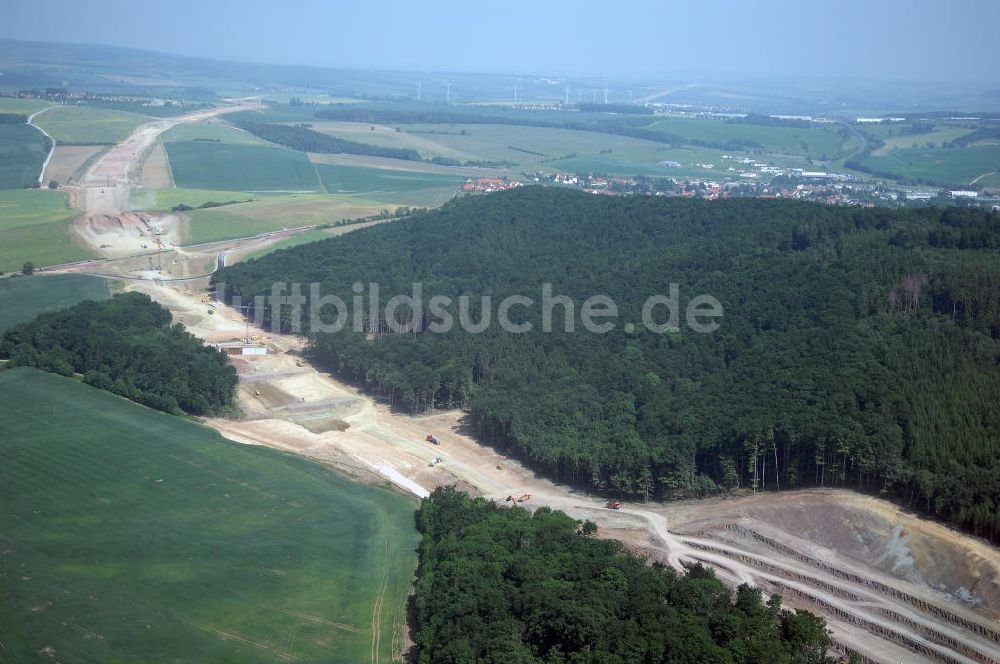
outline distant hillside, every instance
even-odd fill
[[[320,90],[335,97],[352,96],[379,98],[412,96],[420,76],[416,73],[376,69],[356,69],[227,61],[106,45],[24,41],[0,38],[0,88],[36,88],[68,86],[73,89],[127,91],[131,94],[161,94],[165,90],[189,89],[200,95],[213,94],[215,88],[246,88],[246,94],[260,94],[272,89],[287,93],[289,88]],[[506,98],[509,94],[508,77],[501,74],[459,73],[448,73],[449,80],[465,101]],[[438,92],[427,89],[428,97]],[[444,97],[443,85],[437,96]],[[561,97],[561,90],[554,95]]]
[[[465,406],[479,435],[555,478],[621,496],[675,498],[744,487],[766,489],[832,484],[884,492],[992,538],[1000,536],[1000,322],[1000,215],[965,209],[886,210],[830,207],[786,201],[738,200],[711,202],[637,197],[615,198],[551,189],[527,188],[498,195],[460,199],[435,212],[284,251],[224,270],[215,278],[243,297],[269,293],[274,281],[313,283],[351,303],[351,283],[379,282],[383,301],[422,282],[424,297],[491,294],[495,305],[505,295],[524,294],[536,300],[533,308],[515,307],[515,316],[536,326],[529,334],[508,334],[493,325],[483,334],[388,334],[384,325],[376,342],[349,330],[314,337],[310,353],[333,371],[406,408]],[[667,293],[677,283],[683,308],[694,295],[709,294],[720,300],[725,313],[716,332],[701,335],[682,323],[676,332],[626,331],[621,323],[638,320],[646,297]],[[556,309],[553,333],[540,332],[540,288],[544,281],[580,306],[590,295],[609,294],[619,306],[618,326],[606,334],[562,332],[562,308]],[[471,319],[480,320],[474,298]]]
[[[918,111],[939,111],[954,108],[1000,111],[1000,96],[986,84],[955,81],[886,81],[881,79],[812,77],[795,79],[780,77],[733,78],[690,73],[687,79],[677,77],[638,79],[631,73],[627,78],[556,75],[539,71],[537,76],[497,72],[485,73],[463,71],[463,62],[458,60],[444,72],[428,72],[270,64],[220,60],[97,44],[78,44],[0,39],[0,89],[68,87],[79,90],[162,95],[166,91],[182,91],[187,99],[213,99],[216,90],[241,90],[250,96],[273,92],[285,96],[297,89],[323,93],[335,97],[360,97],[370,99],[417,99],[417,83],[422,83],[420,101],[477,102],[511,100],[515,84],[520,100],[562,103],[569,85],[572,99],[582,111],[613,112],[643,108],[625,101],[638,100],[744,112],[819,115],[835,112],[849,116]],[[611,104],[584,101],[587,95],[608,86]]]

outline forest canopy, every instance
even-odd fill
[[[823,619],[808,612],[784,610],[777,595],[764,602],[760,589],[740,585],[734,597],[709,569],[695,565],[682,574],[660,564],[650,565],[624,549],[620,541],[595,539],[593,523],[584,528],[565,514],[542,507],[531,513],[521,508],[504,509],[444,486],[423,501],[417,519],[422,535],[419,574],[414,599],[416,661],[420,664],[614,662],[752,664],[826,664],[831,640]]]
[[[86,301],[64,310],[41,314],[33,320],[8,329],[0,338],[0,357],[8,359],[11,366],[30,366],[62,375],[82,374],[85,382],[156,409],[168,412],[200,415],[220,413],[235,402],[236,371],[222,352],[205,346],[180,325],[171,325],[171,314],[144,294],[131,292],[118,295],[104,302]]]
[[[511,335],[492,326],[480,334],[390,334],[381,323],[368,334],[350,330],[312,336],[309,353],[332,372],[414,412],[433,407],[465,407],[478,436],[557,479],[617,496],[642,499],[691,497],[735,489],[769,490],[813,486],[843,486],[881,493],[995,539],[1000,538],[1000,298],[1000,215],[976,209],[861,209],[759,199],[704,201],[647,197],[607,197],[547,188],[528,187],[501,194],[457,199],[442,208],[388,225],[282,251],[223,270],[216,278],[245,300],[269,293],[273,281],[316,283],[350,303],[354,282],[378,282],[385,295],[407,294],[417,281],[428,295],[491,294],[495,301],[512,294],[536,295],[542,282],[579,304],[594,293],[612,296],[623,321],[637,321],[644,300],[678,282],[684,293],[713,295],[725,308],[719,330],[703,335],[686,328],[662,334],[619,326],[607,334],[553,331]],[[291,324],[286,307],[280,316],[284,328]]]

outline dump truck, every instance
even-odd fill
[[[440,441],[439,438],[434,435],[430,434],[428,434],[425,439],[427,443],[428,442],[435,445],[440,445]]]
[[[606,507],[609,509],[618,510],[621,506],[621,501],[610,500],[606,502]]]
[[[429,465],[431,466],[429,467],[434,467],[439,464],[443,462],[445,460],[441,457],[437,457],[431,461]]]

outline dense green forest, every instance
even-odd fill
[[[0,357],[9,359],[10,366],[31,366],[63,375],[82,374],[85,382],[159,410],[200,415],[218,413],[233,404],[237,376],[224,354],[203,344],[180,325],[171,326],[171,314],[143,294],[133,292],[118,295],[104,302],[86,301],[64,310],[41,314],[32,321],[9,328],[0,338]]]
[[[975,209],[862,209],[760,199],[705,201],[643,197],[606,197],[555,189],[528,187],[497,195],[462,198],[408,220],[278,252],[222,271],[217,277],[243,298],[269,293],[273,281],[317,283],[351,303],[353,283],[379,282],[383,302],[421,282],[425,295],[528,295],[536,306],[512,311],[536,326],[527,334],[504,333],[495,323],[482,333],[389,334],[382,320],[366,335],[351,330],[313,336],[310,353],[330,370],[407,409],[464,406],[478,435],[559,480],[628,498],[680,498],[736,489],[765,490],[812,486],[845,486],[884,494],[998,541],[1000,535],[1000,215]],[[624,322],[639,322],[642,303],[651,295],[668,293],[670,282],[679,284],[681,311],[695,294],[714,295],[725,310],[715,333],[699,334],[686,326],[659,335],[640,326],[627,333]],[[608,294],[617,302],[619,324],[607,334],[563,331],[563,307],[554,308],[554,332],[541,332],[539,292],[544,281],[580,306],[592,294]],[[281,321],[288,328],[291,312],[284,306]],[[471,320],[480,320],[474,297]]]
[[[411,160],[421,160],[420,154],[416,150],[401,148],[392,148],[373,145],[342,139],[319,132],[305,126],[268,123],[259,120],[264,116],[252,111],[244,111],[233,115],[229,119],[238,127],[266,141],[301,151],[330,154],[351,154]]]
[[[416,661],[422,664],[624,662],[712,664],[824,664],[831,661],[825,654],[831,642],[823,619],[807,612],[782,610],[779,596],[763,601],[760,589],[740,586],[734,598],[708,568],[694,566],[684,575],[660,564],[648,566],[645,560],[625,551],[620,541],[595,539],[596,526],[589,522],[580,526],[567,515],[543,507],[531,514],[520,508],[506,509],[447,487],[438,489],[422,503],[417,520],[422,535],[419,574],[414,599]]]

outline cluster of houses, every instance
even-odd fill
[[[523,186],[521,181],[503,177],[499,178],[469,178],[464,181],[462,187],[462,192],[473,193],[489,193],[511,189]]]
[[[121,95],[104,95],[78,91],[73,91],[60,88],[47,88],[43,90],[22,90],[13,95],[15,98],[28,99],[42,99],[61,103],[67,105],[83,105],[89,102],[102,102],[128,104],[135,104],[148,107],[159,107],[172,106],[183,107],[184,105],[180,100],[153,98],[143,96]]]
[[[927,190],[903,188],[890,188],[881,183],[862,182],[848,176],[795,169],[777,169],[767,181],[743,178],[733,181],[693,178],[612,177],[593,175],[587,176],[539,171],[523,173],[526,182],[574,188],[593,194],[667,196],[713,200],[731,198],[764,198],[804,200],[834,205],[848,205],[868,207],[900,207],[910,205],[949,204],[978,205],[1000,211],[1000,199],[972,191]]]

